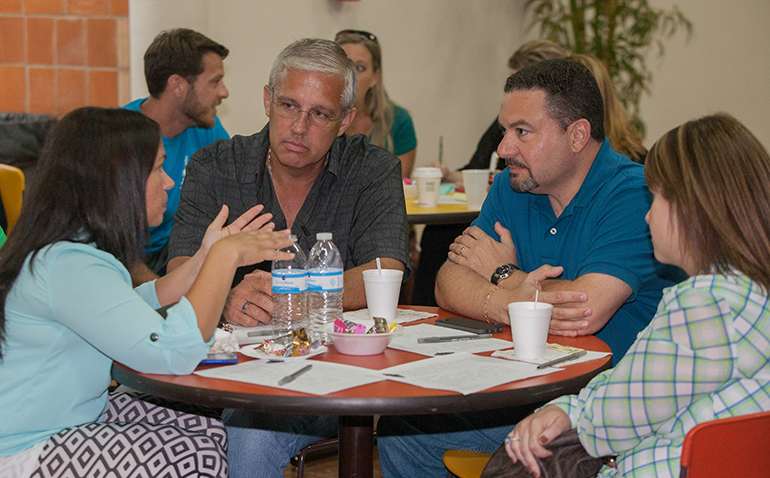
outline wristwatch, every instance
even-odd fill
[[[507,278],[512,275],[516,271],[521,269],[518,266],[512,263],[511,263],[501,265],[496,269],[492,275],[491,280],[492,284],[497,285],[502,280]]]

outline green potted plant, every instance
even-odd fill
[[[692,33],[692,24],[675,5],[669,10],[660,9],[650,6],[647,0],[526,0],[524,10],[531,15],[529,29],[539,27],[541,36],[557,43],[573,52],[593,55],[603,61],[607,66],[619,95],[637,128],[644,133],[644,126],[639,117],[639,101],[643,92],[649,92],[652,75],[646,64],[645,58],[654,43],[657,47],[658,57],[664,54],[664,40],[673,37],[681,27],[686,30],[688,41]]]

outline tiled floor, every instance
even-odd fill
[[[337,455],[336,454],[325,457],[312,460],[306,463],[304,469],[303,478],[334,478],[338,477]],[[377,449],[375,446],[374,453],[374,469],[373,478],[382,478],[382,474],[380,470]],[[296,478],[296,467],[291,465],[284,470],[284,478]]]

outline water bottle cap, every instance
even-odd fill
[[[292,235],[289,236],[289,237],[293,242],[297,242],[297,236],[292,234]]]
[[[321,232],[316,234],[316,239],[319,240],[332,240],[333,236],[331,232]]]

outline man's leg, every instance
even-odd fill
[[[516,422],[531,412],[534,407],[521,410],[503,410],[443,415],[424,415],[404,417],[381,417],[377,426],[379,459],[384,478],[402,477],[443,478],[447,477],[447,471],[443,464],[442,458],[445,450],[454,449],[493,453],[502,443],[505,437],[512,429]]]
[[[261,414],[238,410],[226,409],[222,416],[227,427],[229,444],[228,457],[231,478],[283,478],[284,468],[289,465],[290,459],[302,448],[314,442],[337,436],[338,430],[338,418],[334,416],[321,416]]]

